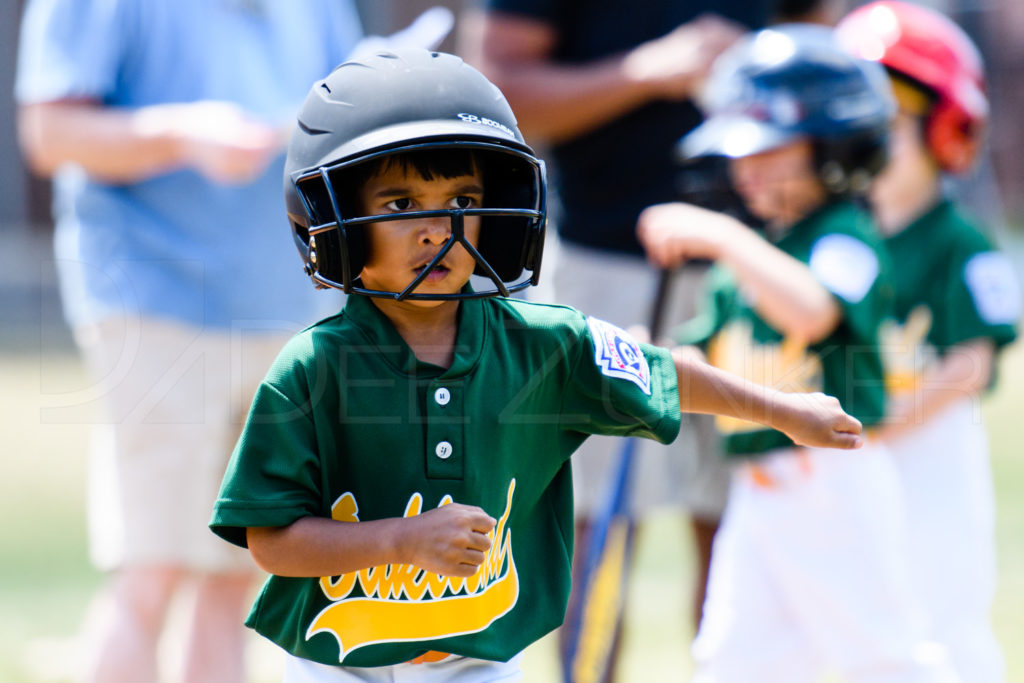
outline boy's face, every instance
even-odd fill
[[[903,212],[908,208],[919,207],[923,199],[933,199],[940,191],[941,171],[926,146],[922,129],[923,123],[919,116],[906,110],[900,110],[890,127],[888,143],[889,147],[888,161],[871,185],[870,201],[881,218]],[[906,225],[881,219],[880,224],[884,232],[889,233]]]
[[[813,168],[813,146],[808,140],[799,140],[771,150],[731,160],[730,171],[735,187],[750,211],[758,217],[772,224],[789,225],[801,219],[826,200],[826,191]]]
[[[404,290],[440,250],[451,235],[451,222],[448,216],[379,222],[368,225],[369,255],[361,274],[363,284],[366,288],[398,292]],[[360,207],[365,215],[391,214],[415,211],[476,208],[483,205],[483,184],[479,169],[472,174],[450,178],[435,177],[426,181],[411,165],[391,164],[365,182],[359,194]],[[455,244],[445,257],[428,275],[414,292],[422,294],[457,294],[469,279],[476,265],[472,257],[461,244]],[[479,239],[480,217],[466,216],[464,220],[465,237],[475,246]],[[442,301],[414,300],[415,305],[436,306]]]

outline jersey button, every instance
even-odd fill
[[[444,387],[439,387],[434,393],[434,399],[437,404],[441,406],[445,406],[450,402],[451,396],[450,391]]]
[[[447,441],[440,441],[435,448],[435,453],[438,458],[443,459],[449,458],[453,452],[453,447],[451,443]]]

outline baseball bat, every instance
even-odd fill
[[[607,493],[590,526],[581,560],[582,566],[576,600],[569,606],[564,626],[568,631],[564,642],[563,677],[567,683],[600,683],[609,675],[624,609],[636,527],[636,522],[630,510],[631,486],[637,438],[626,438],[612,469]],[[657,289],[650,313],[649,327],[652,343],[660,334],[661,324],[673,274],[671,270],[662,270],[659,275]]]

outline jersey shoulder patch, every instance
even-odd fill
[[[979,314],[983,321],[989,325],[1014,324],[1021,315],[1021,295],[1012,264],[1006,256],[996,251],[975,253],[966,263],[964,269],[964,279]]]
[[[859,303],[869,291],[879,274],[879,263],[876,254],[866,243],[852,236],[840,233],[832,233],[824,236],[817,240],[812,248],[809,261],[809,266],[816,279],[830,291],[852,304]]]
[[[595,351],[594,362],[604,375],[633,382],[647,395],[651,395],[651,377],[648,362],[639,344],[629,333],[615,325],[588,315],[587,322],[594,344]]]

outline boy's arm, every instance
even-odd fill
[[[783,432],[799,445],[847,449],[860,447],[862,443],[860,422],[843,411],[837,399],[820,393],[786,393],[753,383],[713,367],[702,361],[699,355],[684,347],[672,351],[678,380],[680,405],[684,412],[720,414],[760,423]]]
[[[890,438],[900,435],[928,422],[933,417],[956,400],[979,395],[987,386],[991,376],[995,352],[995,346],[991,339],[974,339],[951,347],[939,362],[925,374],[916,390],[904,396],[898,395],[890,398],[885,424],[879,431],[880,438]]]
[[[491,537],[496,520],[478,507],[453,503],[410,517],[358,522],[344,522],[318,517],[304,517],[285,527],[251,527],[247,529],[247,543],[253,559],[260,568],[272,574],[296,577],[334,576],[383,564],[410,564],[438,574],[452,576],[470,576],[476,572],[492,542]]]
[[[669,203],[650,207],[641,213],[638,222],[638,236],[652,262],[663,268],[675,267],[690,259],[710,259],[726,263],[735,274],[743,291],[753,293],[752,306],[765,321],[780,332],[813,343],[827,337],[839,323],[843,313],[831,293],[816,279],[807,265],[772,245],[739,221],[725,214],[682,203]]]

